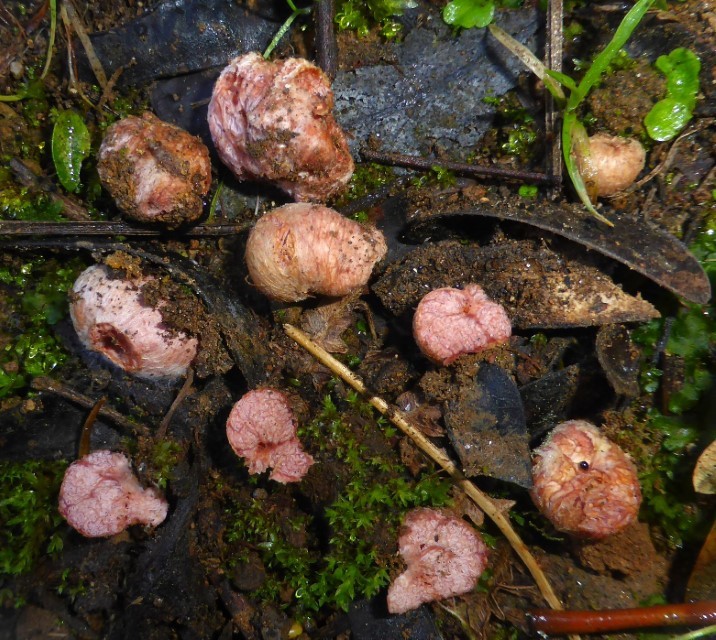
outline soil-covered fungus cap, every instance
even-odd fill
[[[167,517],[168,503],[155,488],[143,488],[131,470],[129,461],[124,454],[101,450],[89,454],[71,464],[66,471],[59,493],[59,512],[76,531],[87,537],[105,537],[117,534],[135,524],[158,526]]]
[[[442,288],[434,290],[424,296],[418,304],[413,320],[413,335],[420,349],[429,359],[438,364],[447,365],[451,363],[462,354],[475,353],[492,346],[506,342],[511,337],[511,322],[502,306],[490,300],[478,284],[468,284],[464,289],[450,288]]]
[[[641,502],[641,492],[636,469],[630,458],[622,449],[602,435],[595,425],[583,420],[570,420],[555,427],[546,440],[534,453],[532,498],[538,508],[558,530],[583,538],[600,539],[620,531],[636,520]]]
[[[170,379],[184,375],[197,353],[198,341],[182,332],[170,330],[164,323],[159,309],[144,305],[141,287],[152,278],[148,276],[130,279],[114,276],[112,271],[105,265],[93,265],[84,271],[76,280],[70,294],[70,313],[73,324],[81,342],[86,348],[100,353],[112,362],[129,373],[145,378],[160,379]]]
[[[271,468],[270,478],[280,483],[299,482],[314,462],[312,457],[303,451],[301,444],[296,435],[296,422],[288,398],[280,391],[268,388],[262,388],[248,392],[233,406],[226,424],[227,437],[232,448],[237,455],[244,458],[251,474],[261,473]]]
[[[313,204],[289,204],[268,212],[257,221],[248,238],[245,257],[252,282],[259,290],[272,299],[288,302],[300,301],[314,294],[333,296],[345,295],[367,283],[374,266],[386,253],[387,247],[382,233],[373,227],[367,227],[346,218],[333,209]]]
[[[208,192],[211,182],[211,166],[208,149],[198,138],[175,126],[162,121],[148,111],[140,117],[130,116],[114,123],[108,129],[99,151],[97,170],[103,185],[113,197],[118,207],[127,217],[144,222],[157,222],[171,228],[197,220],[203,213],[203,198]]]
[[[354,170],[354,166],[344,134],[333,117],[334,99],[329,80],[320,69],[306,60],[297,58],[267,62],[259,53],[249,53],[236,58],[224,69],[215,85],[209,107],[208,118],[212,139],[221,159],[239,179],[264,181],[275,185],[299,201],[324,202],[344,189]]]
[[[631,186],[644,167],[646,158],[646,153],[644,148],[638,140],[600,133],[589,138],[588,153],[584,152],[578,155],[579,168],[587,188],[598,196],[611,196]]]
[[[407,566],[405,572],[398,576],[389,588],[387,597],[388,609],[391,613],[401,613],[418,608],[421,604],[456,596],[472,590],[487,564],[488,551],[479,534],[467,523],[448,511],[425,508],[418,508],[408,513],[403,522],[399,539],[399,551]]]

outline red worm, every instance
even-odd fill
[[[620,630],[662,626],[693,625],[704,625],[716,623],[716,601],[704,601],[684,604],[670,604],[636,608],[594,611],[588,610],[582,611],[574,610],[570,611],[541,609],[531,611],[526,614],[531,629],[536,633],[559,635],[586,633],[601,633]]]

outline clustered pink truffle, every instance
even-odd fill
[[[420,349],[429,359],[438,364],[449,365],[462,354],[475,353],[508,340],[511,335],[511,323],[503,307],[489,299],[480,286],[469,283],[464,289],[442,288],[431,291],[422,298],[417,307],[413,320],[413,335]]]
[[[600,539],[622,530],[637,518],[641,500],[641,492],[636,469],[629,456],[616,445],[603,436],[593,424],[583,420],[570,420],[555,427],[546,440],[534,453],[532,498],[538,508],[558,530],[583,538]]]
[[[181,332],[170,330],[164,325],[160,310],[144,305],[140,287],[152,278],[147,277],[131,280],[112,277],[110,270],[104,265],[93,265],[84,271],[74,283],[70,297],[70,313],[74,327],[82,343],[86,348],[98,352],[129,373],[146,378],[174,378],[184,375],[197,353],[198,341]]]
[[[389,588],[387,597],[388,609],[390,613],[402,613],[416,608],[424,603],[439,600],[466,593],[474,588],[487,563],[488,551],[480,536],[469,524],[447,511],[424,508],[418,508],[408,513],[404,519],[399,540],[399,550],[407,565],[406,571],[396,578]]]
[[[129,461],[124,454],[101,450],[89,454],[71,464],[65,473],[59,496],[59,512],[76,531],[87,537],[105,537],[115,535],[135,524],[149,525],[155,527],[162,523],[167,516],[168,503],[155,488],[143,488],[131,470]]]
[[[291,58],[274,62],[265,60],[258,53],[248,53],[234,59],[222,72],[215,86],[209,107],[208,118],[212,139],[221,159],[240,180],[254,179],[274,184],[298,201],[324,202],[344,189],[354,170],[354,166],[344,134],[333,117],[334,100],[329,80],[319,68],[304,59]]]
[[[109,127],[99,150],[97,169],[102,183],[115,200],[118,207],[127,217],[144,222],[161,222],[170,228],[199,219],[203,211],[203,198],[208,192],[211,182],[211,166],[208,149],[198,138],[175,126],[162,121],[148,111],[140,117],[131,116],[118,121]]]
[[[245,257],[253,284],[266,295],[276,300],[293,302],[305,299],[312,293],[333,296],[345,295],[368,282],[374,265],[386,254],[387,248],[382,232],[372,227],[367,227],[346,218],[333,209],[313,204],[289,204],[268,212],[257,221],[248,238]]]
[[[281,483],[296,482],[303,477],[314,462],[313,458],[303,451],[301,444],[296,435],[296,422],[287,397],[281,392],[267,387],[247,392],[233,407],[227,420],[226,429],[228,440],[235,453],[245,459],[250,473],[255,474],[273,468],[269,478]]]

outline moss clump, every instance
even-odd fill
[[[0,484],[3,488],[3,494],[0,500],[0,522],[4,523],[0,530],[0,585],[6,576],[26,573],[32,569],[39,557],[45,554],[53,555],[62,550],[63,544],[60,528],[63,521],[57,510],[57,497],[67,463],[63,461],[29,461],[25,462],[0,462]]]
[[[372,408],[353,392],[347,396],[347,407],[341,412],[329,395],[324,398],[323,408],[313,420],[299,429],[299,437],[319,463],[331,464],[338,470],[336,498],[315,518],[298,512],[287,517],[285,509],[273,509],[271,500],[236,500],[227,510],[227,540],[258,549],[269,576],[264,584],[253,596],[270,600],[288,592],[293,594],[292,604],[298,615],[307,615],[324,607],[346,610],[355,598],[374,596],[389,580],[389,567],[394,557],[396,532],[405,511],[418,506],[444,506],[449,500],[450,482],[442,477],[426,475],[419,479],[407,477],[401,464],[393,458],[393,449],[387,441],[370,447],[363,440],[382,438],[386,431],[392,436],[394,432],[380,420],[376,420]],[[328,524],[329,539],[321,549],[317,544],[319,528]],[[302,532],[300,544],[292,540],[291,530]]]
[[[339,0],[336,9],[336,23],[340,30],[347,30],[354,31],[361,37],[367,36],[371,28],[377,25],[382,36],[387,39],[399,37],[402,32],[402,25],[392,18],[402,15],[405,10],[416,5],[410,0]]]
[[[673,320],[663,355],[666,361],[676,363],[677,376],[663,389],[664,371],[661,367],[651,364],[655,348],[664,332],[664,320],[651,321],[634,332],[634,340],[642,346],[645,364],[641,377],[642,391],[651,396],[653,404],[645,413],[639,409],[635,411],[642,421],[633,430],[641,440],[652,445],[634,458],[642,472],[640,477],[644,499],[643,516],[662,529],[671,546],[679,546],[692,537],[704,519],[694,505],[696,497],[692,489],[690,456],[702,446],[709,444],[716,435],[714,428],[703,420],[703,412],[698,410],[713,385],[716,368],[716,320],[714,304],[706,305],[684,304]],[[691,248],[714,283],[716,275],[716,214],[710,213]]]
[[[0,299],[8,320],[0,333],[0,399],[23,390],[33,377],[49,374],[65,362],[68,356],[52,331],[52,327],[68,314],[68,291],[84,265],[78,258],[61,263],[54,259],[37,258],[23,263],[6,256],[0,263]]]

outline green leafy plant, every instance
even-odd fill
[[[69,109],[58,113],[55,119],[52,136],[52,156],[58,179],[64,188],[72,193],[76,192],[80,185],[80,173],[83,161],[89,156],[91,141],[91,136],[82,116],[76,112]]]
[[[532,52],[495,25],[489,25],[491,33],[512,52],[534,73],[540,78],[563,110],[562,129],[561,136],[565,166],[579,198],[590,213],[602,222],[611,226],[611,222],[597,211],[593,205],[578,167],[577,156],[588,146],[588,139],[584,125],[579,118],[579,109],[589,92],[598,82],[622,49],[655,0],[637,0],[633,7],[629,10],[616,30],[611,40],[595,58],[578,83],[568,75],[549,70],[542,63]],[[564,88],[570,93],[566,98]]]
[[[677,48],[667,55],[663,55],[658,58],[655,65],[667,78],[667,94],[665,98],[656,103],[644,119],[644,123],[648,133],[651,138],[658,141],[668,141],[675,137],[686,125],[690,121],[696,102],[696,97],[699,91],[699,76],[701,65],[697,56],[690,50],[683,48]]]
[[[0,501],[0,521],[4,524],[0,530],[0,577],[25,573],[32,569],[39,557],[44,554],[53,555],[62,550],[63,544],[60,528],[63,521],[57,510],[56,502],[59,489],[67,464],[63,461],[33,461],[23,462],[0,462],[0,486],[4,487]]]

